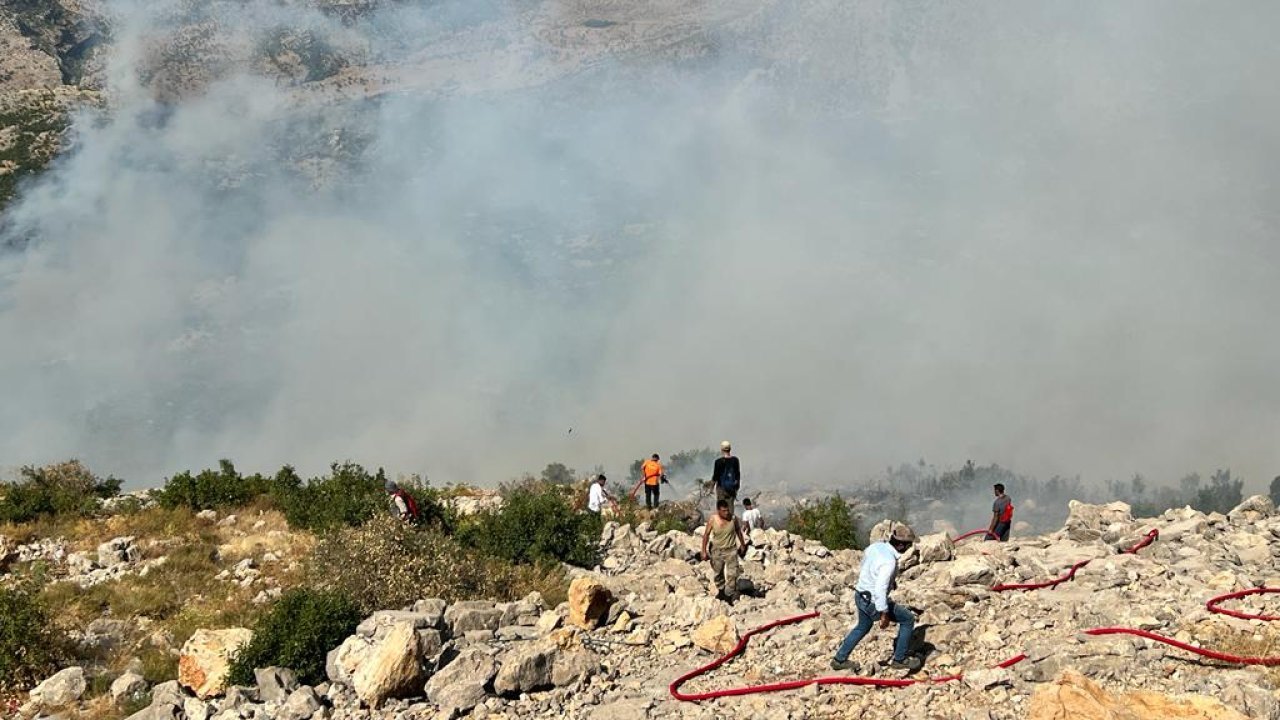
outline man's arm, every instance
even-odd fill
[[[704,561],[709,558],[708,549],[709,538],[711,531],[711,521],[708,521],[705,528],[702,543],[701,555]]]
[[[742,530],[742,525],[735,516],[734,521],[735,530],[738,542],[738,551],[740,555],[744,555],[747,548],[747,543]]]

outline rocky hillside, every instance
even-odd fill
[[[815,611],[820,615],[753,637],[741,655],[682,686],[685,693],[827,676],[835,646],[855,621],[852,593],[860,557],[856,550],[832,552],[818,543],[772,529],[755,531],[744,565],[743,598],[732,607],[714,598],[708,567],[695,561],[699,535],[609,523],[602,534],[603,560],[595,570],[572,569],[568,600],[551,607],[537,592],[515,602],[421,600],[407,607],[376,611],[327,655],[324,683],[301,686],[291,668],[259,668],[255,686],[226,686],[227,657],[254,634],[247,628],[208,627],[196,631],[180,650],[179,680],[150,687],[135,670],[114,678],[109,694],[120,701],[147,698],[133,720],[288,718],[520,718],[851,717],[878,718],[1280,718],[1277,671],[1208,660],[1156,642],[1122,635],[1091,637],[1081,631],[1114,625],[1148,630],[1201,646],[1251,656],[1276,656],[1279,633],[1264,622],[1207,612],[1205,601],[1231,591],[1280,584],[1275,557],[1280,554],[1280,516],[1267,498],[1254,497],[1225,516],[1173,509],[1154,519],[1134,519],[1125,504],[1072,504],[1066,526],[1055,532],[999,544],[969,540],[956,544],[946,532],[925,536],[904,559],[895,597],[920,612],[915,648],[927,660],[916,685],[889,689],[813,684],[785,692],[680,703],[667,689],[675,678],[732,650],[742,633],[769,622]],[[137,537],[105,542],[87,557],[58,550],[56,543],[5,547],[4,557],[14,560],[41,554],[74,567],[83,585],[125,572],[149,572]],[[87,688],[83,669],[67,668],[35,689],[21,710],[22,716],[65,717]],[[882,665],[890,646],[890,633],[875,630],[853,655],[864,677],[902,679]],[[260,584],[258,567],[292,551],[277,535],[271,556],[243,562],[209,583]],[[992,592],[993,585],[1055,578],[1087,558],[1071,582],[1039,592]],[[205,514],[212,527],[267,539],[244,520]],[[1253,613],[1278,614],[1265,594],[1227,604]],[[1153,530],[1160,539],[1135,554],[1122,553]],[[1020,653],[1027,659],[1002,670],[992,667]],[[927,678],[964,673],[958,682],[932,683]],[[102,620],[86,625],[86,634],[109,631]]]

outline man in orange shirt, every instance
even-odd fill
[[[645,506],[650,509],[657,508],[659,504],[660,484],[666,482],[664,470],[659,460],[659,455],[655,453],[641,465],[642,478],[633,489],[631,494],[634,498],[641,485],[645,487]]]

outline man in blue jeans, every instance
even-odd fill
[[[888,594],[895,586],[898,558],[912,546],[916,539],[915,533],[906,524],[894,524],[886,541],[871,544],[864,552],[856,587],[855,602],[858,613],[858,623],[845,638],[831,663],[834,670],[853,670],[858,666],[848,659],[853,650],[871,629],[878,619],[881,628],[886,629],[892,621],[898,623],[898,631],[890,667],[915,672],[923,666],[920,658],[907,654],[916,619],[911,610],[890,600]]]

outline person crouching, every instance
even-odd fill
[[[894,588],[899,557],[913,545],[916,539],[915,533],[906,524],[897,524],[892,529],[887,540],[870,544],[864,552],[855,591],[855,603],[858,614],[858,623],[844,639],[831,663],[831,667],[836,670],[856,669],[856,664],[848,660],[851,653],[877,621],[883,630],[893,622],[899,624],[890,667],[916,672],[923,664],[919,657],[907,655],[916,618],[910,609],[889,599],[889,592]]]

